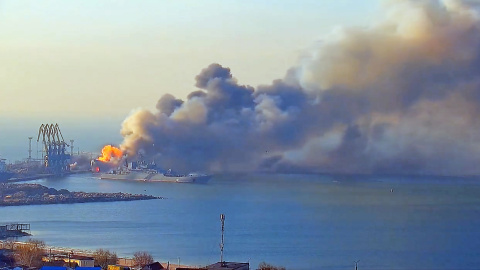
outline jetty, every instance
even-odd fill
[[[67,204],[76,203],[99,202],[131,201],[138,200],[164,199],[163,197],[151,196],[153,195],[122,193],[123,192],[112,193],[84,192],[73,192],[63,189],[58,190],[37,184],[12,184],[0,183],[0,207],[7,206],[32,205],[51,204]]]
[[[0,239],[4,239],[10,237],[18,237],[30,235],[29,230],[30,232],[30,224],[22,223],[11,223],[13,224],[1,225],[0,226]]]

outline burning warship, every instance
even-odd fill
[[[134,161],[128,162],[127,158],[123,155],[123,151],[115,146],[107,145],[102,150],[102,156],[92,161],[91,164],[93,172],[101,179],[110,180],[125,180],[130,181],[153,182],[189,183],[205,183],[210,179],[210,175],[199,173],[193,173],[183,174],[175,173],[170,169],[163,171],[157,168],[157,166],[155,162],[148,163],[140,157],[138,161]]]

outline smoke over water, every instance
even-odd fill
[[[168,94],[161,97],[157,104],[157,111],[138,110],[125,120],[121,132],[125,139],[120,147],[130,155],[142,152],[145,156],[153,158],[164,167],[192,171],[214,171],[331,172],[353,173],[480,174],[480,65],[480,21],[474,5],[470,2],[450,1],[389,1],[385,21],[368,28],[354,28],[338,30],[325,39],[297,66],[290,69],[284,78],[256,88],[238,84],[229,68],[214,63],[202,70],[196,78],[197,91],[192,92],[185,101]]]

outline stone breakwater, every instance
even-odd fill
[[[140,200],[163,199],[163,197],[158,197],[149,195],[137,194],[132,194],[120,192],[116,193],[79,192],[73,192],[63,189],[58,190],[38,184],[0,184],[0,206],[36,205],[43,204],[62,204],[96,202],[130,201],[136,200]]]

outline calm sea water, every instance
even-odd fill
[[[205,184],[150,183],[104,180],[100,180],[90,175],[72,176],[65,178],[30,181],[59,189],[64,188],[74,191],[125,192],[163,196],[168,199],[144,201],[8,207],[0,208],[0,222],[30,222],[33,235],[50,245],[86,249],[108,248],[123,256],[131,256],[136,251],[149,251],[158,260],[184,263],[194,265],[213,263],[219,261],[220,224],[219,215],[225,213],[225,260],[230,261],[250,262],[253,270],[262,261],[284,266],[290,269],[353,269],[354,261],[360,260],[359,269],[480,269],[480,179],[448,178],[395,178],[377,177],[365,178],[306,175],[246,175],[218,175]]]

